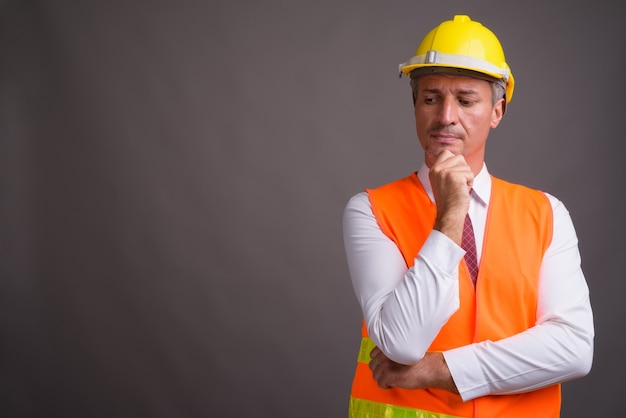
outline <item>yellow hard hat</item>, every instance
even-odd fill
[[[463,15],[457,15],[451,20],[445,21],[430,31],[421,42],[414,56],[407,62],[400,65],[400,74],[408,75],[417,68],[431,69],[434,73],[439,69],[449,68],[461,70],[468,70],[486,75],[503,83],[506,93],[506,103],[510,102],[514,88],[514,79],[511,71],[505,60],[503,48],[493,32],[478,22],[471,20],[469,16]]]

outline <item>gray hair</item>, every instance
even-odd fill
[[[455,75],[463,75],[483,79],[489,82],[492,92],[492,106],[500,99],[503,98],[506,100],[505,94],[506,92],[504,84],[502,80],[498,80],[472,71],[466,70],[460,71],[462,70],[455,69],[452,71],[442,71],[443,67],[436,70],[432,67],[430,67],[429,71],[419,71],[415,70],[410,73],[410,84],[413,94],[414,103],[418,95],[418,80],[421,75],[439,72],[448,73],[452,73]]]

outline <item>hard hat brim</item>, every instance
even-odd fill
[[[488,62],[476,58],[451,54],[442,54],[435,51],[430,51],[426,54],[412,57],[408,62],[399,65],[400,76],[403,74],[409,77],[417,71],[424,74],[442,72],[484,79],[501,83],[506,91],[506,103],[510,102],[513,94],[514,86],[514,80],[513,75],[505,63],[505,68],[500,68]]]

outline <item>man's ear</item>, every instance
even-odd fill
[[[506,103],[504,98],[500,98],[493,107],[492,113],[491,124],[491,128],[496,128],[499,124],[506,110]]]

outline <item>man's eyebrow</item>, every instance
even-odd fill
[[[456,90],[456,94],[473,95],[479,95],[478,91],[470,88],[471,89],[460,89]],[[427,93],[441,93],[441,89],[437,88],[424,88],[423,87],[422,92]]]
[[[471,89],[459,89],[457,92],[457,93],[467,95],[477,95],[479,94],[478,91]]]

